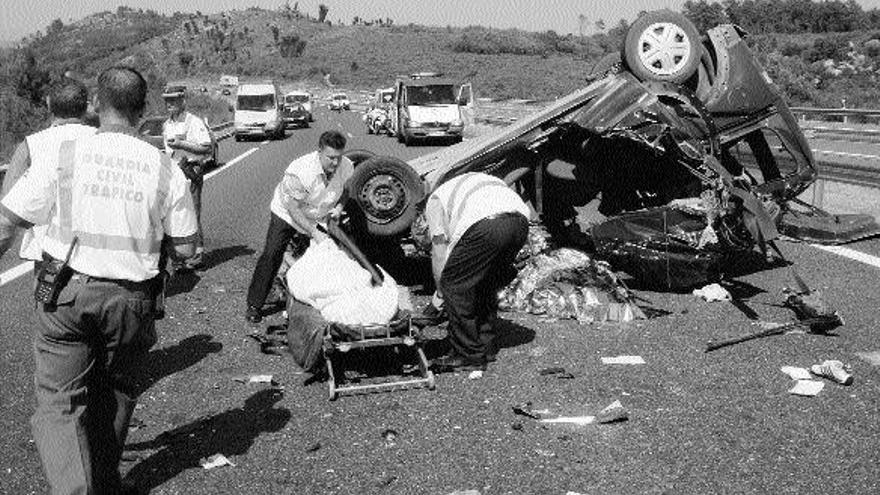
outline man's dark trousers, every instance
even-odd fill
[[[263,250],[257,262],[248,291],[247,300],[248,307],[262,308],[272,287],[273,281],[281,265],[287,245],[292,242],[296,251],[301,252],[308,248],[310,237],[300,232],[276,215],[272,213]]]
[[[516,255],[524,244],[528,233],[528,219],[519,213],[510,213],[487,218],[472,225],[459,240],[450,253],[440,279],[440,287],[449,319],[448,330],[450,343],[454,352],[471,362],[485,362],[492,351],[491,347],[495,336],[493,325],[497,311],[497,291],[511,280],[514,271],[512,265]]]
[[[76,275],[62,291],[55,310],[38,309],[39,328],[34,340],[37,409],[31,420],[36,443],[53,495],[81,493],[116,494],[122,489],[118,466],[128,430],[128,424],[141,388],[138,379],[144,375],[149,348],[157,342],[153,318],[155,282],[116,282]]]

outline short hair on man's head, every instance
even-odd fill
[[[55,117],[64,118],[79,118],[84,115],[88,107],[88,91],[86,85],[75,79],[64,77],[62,80],[51,88],[49,94],[49,110]]]
[[[104,71],[98,78],[97,98],[101,105],[107,105],[123,113],[130,114],[136,114],[142,112],[146,104],[147,83],[141,74],[135,69],[122,66],[114,66]]]
[[[322,133],[319,138],[319,149],[324,149],[326,146],[337,150],[341,150],[345,148],[347,141],[345,136],[338,131],[330,130]]]

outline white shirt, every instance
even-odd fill
[[[530,214],[528,207],[516,192],[511,189],[499,178],[482,173],[466,173],[442,184],[431,193],[426,204],[425,215],[431,237],[444,236],[448,241],[447,253],[451,253],[455,245],[470,227],[481,220],[500,213],[517,212],[528,218]]]
[[[62,143],[59,156],[72,156],[73,167],[64,166],[66,160],[58,160],[55,166],[35,166],[13,187],[2,201],[1,205],[25,221],[38,225],[49,224],[42,250],[57,259],[64,259],[75,235],[79,240],[70,260],[70,266],[76,271],[96,277],[134,281],[146,280],[157,276],[160,244],[166,233],[177,242],[188,242],[196,232],[196,219],[188,184],[181,170],[151,145],[131,135],[115,132],[111,129],[101,129],[97,134]]]
[[[338,203],[344,191],[344,186],[353,173],[353,164],[348,158],[342,157],[334,174],[328,181],[321,165],[318,150],[298,158],[290,163],[280,183],[276,186],[270,206],[271,212],[299,231],[302,229],[295,224],[289,213],[288,208],[298,208],[304,213],[305,217],[315,224],[326,222],[327,216],[332,208]]]
[[[183,119],[181,120],[170,118],[163,123],[163,138],[166,153],[171,154],[175,151],[168,146],[168,138],[175,138],[195,143],[201,145],[211,145],[211,140],[210,133],[204,121],[200,118],[188,112],[183,112]],[[188,158],[204,158],[191,156]]]
[[[92,135],[96,133],[96,128],[78,123],[70,123],[51,127],[26,137],[26,140],[31,163],[31,167],[52,167],[57,166],[59,149],[62,142],[75,139],[79,137]],[[42,225],[26,230],[22,238],[19,256],[24,259],[36,261],[42,261],[42,242],[48,226]]]

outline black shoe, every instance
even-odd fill
[[[486,371],[486,362],[482,359],[477,360],[469,359],[463,357],[455,354],[449,354],[432,359],[431,367],[439,372],[466,371]]]
[[[256,324],[262,322],[262,314],[260,309],[254,306],[248,306],[246,312],[246,320],[250,323]]]

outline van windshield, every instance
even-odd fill
[[[430,105],[434,104],[443,105],[456,103],[456,99],[454,93],[454,89],[452,85],[429,85],[427,86],[411,86],[407,88],[407,97],[409,105]]]
[[[305,103],[309,101],[309,95],[289,95],[285,97],[285,103]]]
[[[266,94],[262,95],[238,95],[238,109],[246,111],[267,111],[275,108],[275,102],[274,95],[270,94]]]

